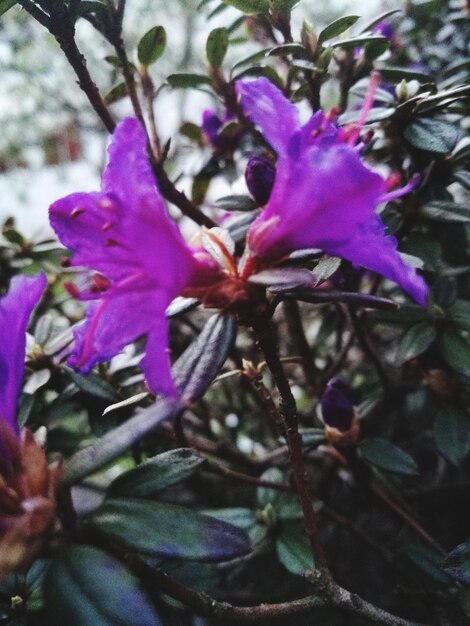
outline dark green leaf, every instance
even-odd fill
[[[464,204],[459,204],[449,201],[434,201],[427,204],[421,208],[421,213],[426,217],[433,220],[447,222],[470,222],[470,207]]]
[[[59,556],[52,561],[46,577],[45,592],[47,624],[71,624],[77,626],[159,626],[161,622],[151,603],[143,593],[138,580],[125,569],[121,563],[101,550],[87,546],[76,546],[62,549]]]
[[[265,58],[271,49],[272,48],[266,48],[251,54],[248,56],[243,58],[233,65],[231,72],[232,73],[237,69],[245,65],[257,62]]]
[[[390,45],[387,39],[386,41],[370,41],[364,45],[364,56],[370,63],[387,51]]]
[[[273,508],[277,518],[287,520],[302,519],[302,511],[297,496],[293,492],[265,487],[259,487],[257,490],[257,498],[258,506],[263,510],[269,503]],[[282,472],[276,468],[270,468],[262,474],[261,479],[265,481],[282,484],[287,484]]]
[[[116,102],[122,99],[128,95],[127,86],[125,82],[121,82],[114,86],[110,91],[105,94],[104,99],[105,104],[111,104]]]
[[[230,351],[236,336],[236,323],[234,317],[228,314],[219,314],[211,317],[196,340],[192,343],[176,362],[173,367],[172,372],[176,387],[179,391],[183,401],[189,402],[200,397],[218,374]]]
[[[166,503],[127,498],[113,498],[106,501],[92,516],[89,521],[95,528],[113,540],[130,549],[149,556],[161,556],[194,560],[217,561],[230,559],[247,553],[250,547],[247,535],[241,529],[213,518],[180,506]]]
[[[173,88],[199,88],[205,86],[211,85],[212,83],[211,79],[208,76],[190,73],[178,73],[176,74],[172,74],[167,77],[167,81],[169,85]]]
[[[367,44],[377,44],[381,42],[387,42],[387,39],[385,37],[378,35],[371,35],[367,36],[361,36],[345,39],[341,39],[338,41],[331,44],[331,48],[353,48],[365,46]]]
[[[206,44],[206,53],[209,64],[215,69],[221,66],[226,54],[228,47],[228,33],[226,28],[222,27],[213,29],[209,34]]]
[[[433,549],[420,543],[406,544],[406,556],[418,567],[435,581],[441,584],[447,584],[450,582],[448,576],[442,572],[442,564],[443,560],[442,556]]]
[[[202,133],[200,128],[197,124],[190,122],[186,122],[181,125],[180,129],[180,133],[184,135],[190,139],[199,143],[202,139]]]
[[[294,7],[301,1],[299,0],[271,0],[272,10],[276,13],[285,14],[289,14]]]
[[[453,329],[448,329],[443,334],[439,342],[440,348],[443,356],[446,361],[452,368],[461,373],[466,374],[470,374],[470,345],[467,340],[462,337],[459,332]]]
[[[71,379],[82,391],[91,396],[99,398],[106,401],[115,402],[118,398],[112,386],[97,375],[91,373],[86,376],[81,375],[70,368],[67,368],[66,370]]]
[[[62,478],[63,482],[67,484],[76,483],[88,475],[100,469],[134,445],[163,421],[174,416],[184,407],[183,403],[169,399],[160,399],[152,406],[142,411],[121,425],[106,434],[95,443],[79,451],[64,464]]]
[[[138,498],[146,498],[166,488],[181,482],[193,474],[206,459],[197,452],[187,448],[182,448],[165,452],[155,456],[139,466],[120,475],[111,483],[107,491],[108,496],[126,496]]]
[[[292,521],[283,523],[281,532],[276,541],[276,552],[281,563],[291,572],[298,575],[303,575],[305,571],[314,569],[314,564],[308,539],[302,523]]]
[[[291,54],[295,56],[305,57],[308,55],[307,51],[303,45],[296,43],[288,43],[286,44],[281,44],[273,47],[266,52],[266,56],[285,56]]]
[[[452,152],[460,136],[460,131],[459,126],[454,123],[441,119],[421,117],[417,119],[406,128],[404,134],[405,139],[412,145],[424,151],[446,154]]]
[[[408,81],[413,79],[424,83],[433,82],[433,78],[430,75],[404,67],[392,66],[382,66],[378,68],[384,79],[388,79],[397,82],[404,80]]]
[[[233,78],[238,79],[244,76],[249,76],[258,77],[263,76],[269,79],[273,84],[279,88],[282,88],[282,81],[276,71],[271,66],[265,65],[254,65],[242,71]]]
[[[16,4],[17,4],[18,0],[0,0],[0,16],[1,16]]]
[[[138,59],[141,64],[145,66],[148,66],[154,63],[164,52],[167,38],[165,29],[161,26],[155,26],[148,31],[141,39],[138,44],[137,51]]]
[[[257,208],[257,204],[250,196],[244,195],[230,195],[218,199],[214,204],[217,208],[222,209],[228,211],[251,211]]]
[[[248,14],[263,13],[267,13],[269,6],[268,0],[223,0],[225,4],[227,4],[236,8],[243,12]]]
[[[418,468],[413,458],[401,449],[385,439],[377,438],[368,438],[361,442],[359,449],[360,456],[368,463],[384,470],[405,475],[413,476],[418,474]]]
[[[396,364],[399,366],[421,354],[429,347],[436,337],[436,330],[426,322],[421,322],[408,329],[402,338],[398,347],[396,358]]]
[[[470,420],[464,412],[454,407],[449,407],[439,411],[436,416],[434,423],[434,436],[438,451],[457,467],[463,461],[470,451]]]
[[[470,585],[470,542],[464,542],[452,550],[445,559],[443,568],[445,572],[455,579],[466,585]]]
[[[324,42],[329,40],[339,35],[345,31],[353,25],[359,18],[359,16],[352,15],[348,16],[341,17],[335,20],[323,29],[320,33],[318,37],[318,46],[322,46]]]
[[[361,33],[369,32],[377,25],[381,22],[385,20],[392,15],[401,12],[401,9],[392,9],[394,10],[389,10],[382,13],[369,22],[362,28]]]
[[[448,311],[453,322],[460,328],[464,330],[470,331],[470,302],[466,300],[457,299]]]

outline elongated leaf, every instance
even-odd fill
[[[401,9],[392,9],[394,10],[389,10],[382,13],[369,22],[362,28],[361,33],[364,33],[370,31],[377,25],[392,15],[396,14],[401,12]]]
[[[418,148],[425,151],[446,154],[452,152],[460,136],[460,130],[458,125],[444,120],[432,118],[423,118],[417,119],[405,129],[404,137],[409,143]]]
[[[123,99],[128,95],[127,86],[125,82],[121,82],[116,85],[109,91],[105,94],[104,99],[105,104],[111,104]]]
[[[364,46],[368,44],[378,44],[381,42],[387,42],[387,39],[385,37],[378,35],[361,35],[361,36],[345,39],[341,39],[338,41],[331,44],[331,48],[353,48],[360,47]]]
[[[183,313],[189,312],[195,308],[201,303],[195,298],[185,298],[180,296],[174,299],[166,310],[166,315],[169,319],[177,316]]]
[[[236,323],[233,316],[226,314],[219,314],[211,317],[198,337],[175,363],[172,370],[174,381],[183,401],[189,402],[201,396],[212,382],[219,372],[229,353],[234,341],[236,333]]]
[[[314,275],[308,270],[304,268],[293,268],[287,267],[285,268],[274,268],[262,271],[249,277],[248,281],[252,283],[267,286],[281,287],[289,289],[299,286],[304,286],[313,285],[314,281]]]
[[[139,62],[144,66],[148,66],[158,60],[165,50],[167,38],[165,29],[161,26],[155,26],[146,33],[141,39],[138,44],[137,53]]]
[[[298,575],[303,575],[305,571],[314,569],[314,564],[308,539],[305,531],[301,522],[292,521],[283,523],[281,532],[276,541],[276,552],[281,563],[291,572]]]
[[[449,329],[445,331],[440,339],[439,343],[442,354],[447,363],[455,370],[464,374],[470,374],[470,345],[468,342],[460,333],[453,329]]]
[[[230,195],[219,198],[214,204],[217,208],[222,209],[228,211],[251,211],[257,208],[257,204],[250,196],[244,195]]]
[[[268,0],[223,0],[225,4],[232,6],[247,14],[264,13],[268,12],[269,4]]]
[[[470,222],[470,209],[467,205],[459,204],[449,201],[434,201],[427,204],[421,208],[421,213],[426,217],[433,220],[447,222]]]
[[[457,299],[450,308],[449,311],[451,317],[455,324],[464,330],[470,331],[470,302],[466,300]]]
[[[303,57],[307,57],[308,55],[307,51],[303,45],[296,43],[289,43],[285,44],[281,44],[273,47],[266,52],[266,56],[286,56],[290,54],[297,56]]]
[[[222,27],[213,29],[209,34],[206,44],[206,53],[209,64],[214,68],[220,67],[225,57],[228,47],[228,33],[226,28]]]
[[[451,551],[445,559],[443,568],[445,572],[457,580],[466,585],[470,585],[470,542],[467,541],[459,545]]]
[[[87,546],[75,546],[61,551],[59,556],[53,559],[46,577],[45,592],[47,624],[69,624],[77,626],[158,626],[162,623],[152,604],[142,592],[139,581],[115,559],[101,550]]]
[[[396,364],[400,366],[409,360],[421,354],[429,347],[436,337],[436,330],[426,322],[422,322],[409,328],[402,338],[396,355]]]
[[[324,42],[329,40],[339,35],[345,31],[353,25],[359,18],[359,16],[352,15],[338,18],[323,29],[320,33],[318,37],[318,46],[322,46]]]
[[[173,88],[199,88],[205,86],[211,85],[212,83],[211,79],[207,76],[198,74],[190,73],[176,73],[168,76],[167,79],[168,84]]]
[[[167,503],[128,498],[113,498],[106,501],[92,516],[89,521],[95,529],[125,547],[143,554],[154,557],[161,556],[192,560],[219,561],[230,559],[247,553],[250,549],[248,537],[244,531],[234,526],[180,506]]]
[[[425,83],[434,82],[431,75],[404,67],[394,66],[379,66],[378,69],[383,77],[390,80],[398,82],[402,80],[417,80]]]
[[[91,396],[99,398],[106,401],[115,402],[118,398],[112,386],[95,374],[91,373],[86,376],[83,376],[70,368],[65,369],[72,380],[82,391]]]
[[[141,465],[122,474],[112,482],[107,491],[108,496],[125,496],[137,498],[146,498],[153,495],[166,488],[181,482],[193,474],[205,460],[204,456],[188,448],[182,448],[161,453]]]
[[[383,470],[410,476],[419,474],[418,468],[413,458],[401,449],[385,439],[377,438],[367,438],[359,445],[359,451],[362,458],[367,462]]]
[[[434,423],[434,436],[438,451],[457,467],[463,461],[470,451],[470,420],[466,414],[462,411],[453,407],[440,410],[436,416]]]
[[[113,430],[107,433],[96,442],[76,453],[64,464],[62,478],[63,482],[67,484],[75,483],[109,463],[131,447],[150,432],[163,421],[175,416],[185,406],[182,402],[170,399],[160,399],[151,407],[141,412]]]

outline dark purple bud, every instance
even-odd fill
[[[223,125],[222,121],[214,110],[208,109],[203,111],[203,115],[201,129],[210,144],[216,145],[219,139],[218,132]]]
[[[342,432],[346,432],[350,430],[353,424],[355,414],[353,396],[352,392],[348,384],[337,378],[332,378],[328,384],[321,400],[321,408],[323,420],[326,426],[337,429]]]
[[[260,206],[264,206],[268,202],[275,179],[276,170],[275,166],[271,160],[265,156],[259,155],[253,155],[249,160],[245,172],[245,179],[249,192]]]

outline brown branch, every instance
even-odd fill
[[[316,566],[321,569],[326,567],[326,562],[320,540],[316,514],[314,510],[302,452],[302,438],[298,430],[298,419],[296,405],[288,380],[283,370],[281,361],[278,354],[268,316],[255,317],[252,323],[258,344],[263,353],[268,367],[275,382],[281,397],[281,416],[283,420],[288,445],[291,457],[293,473],[297,491],[303,514],[305,526]]]

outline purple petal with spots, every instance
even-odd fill
[[[17,401],[23,379],[24,371],[26,332],[30,317],[33,310],[39,301],[47,284],[45,275],[41,274],[33,277],[17,276],[12,279],[8,294],[0,299],[0,418],[12,430],[17,433],[16,411]]]
[[[277,260],[295,250],[305,248],[320,248],[330,255],[342,257],[359,266],[375,271],[396,282],[423,306],[426,301],[427,287],[415,270],[402,261],[393,238],[384,235],[384,227],[376,212],[386,188],[385,181],[365,165],[356,149],[343,141],[341,132],[325,118],[322,112],[318,112],[302,127],[297,120],[292,105],[277,88],[263,77],[250,83],[236,83],[243,109],[262,130],[270,143],[279,152],[275,182],[268,202],[263,212],[252,225],[248,234],[248,243],[253,255]]]
[[[70,363],[85,373],[98,362],[107,360],[122,350],[124,346],[142,336],[147,335],[147,351],[142,363],[151,391],[174,395],[174,388],[171,379],[168,352],[168,329],[165,312],[168,305],[203,267],[184,241],[176,225],[170,218],[157,188],[146,150],[147,138],[137,119],[127,118],[116,127],[109,150],[109,163],[102,178],[102,192],[73,194],[55,202],[50,208],[50,221],[62,243],[73,251],[72,264],[99,271],[110,280],[110,286],[100,299],[89,303],[85,322],[75,331],[75,347]],[[96,298],[96,294],[83,292],[82,299]]]

